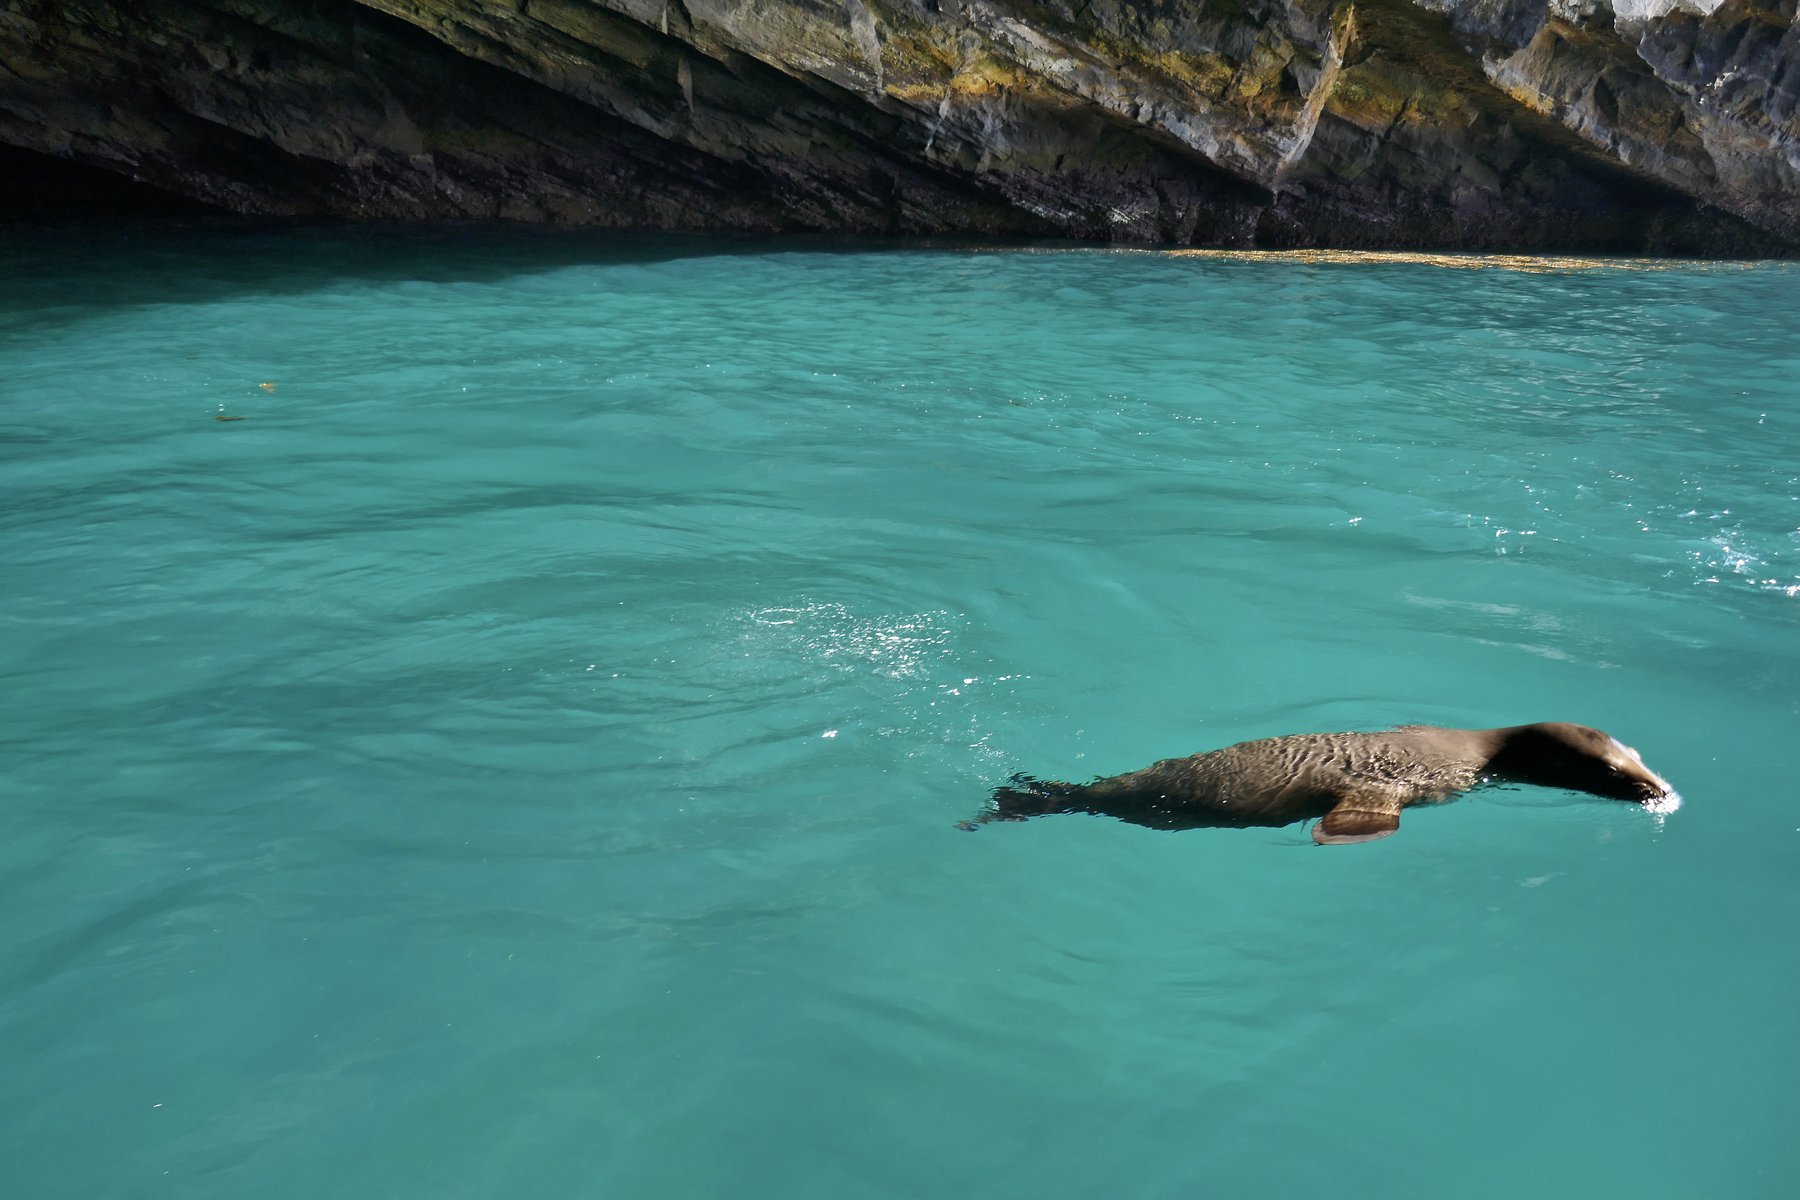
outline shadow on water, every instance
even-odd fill
[[[16,326],[47,310],[75,305],[87,310],[153,305],[214,303],[242,295],[297,295],[351,283],[378,285],[402,283],[485,284],[581,265],[649,265],[685,259],[764,256],[790,253],[847,254],[923,252],[977,248],[1066,249],[1075,243],[947,239],[877,239],[819,234],[729,234],[577,229],[492,222],[402,222],[328,223],[200,214],[178,214],[109,222],[0,224],[0,318]]]
[[[1286,268],[1288,278],[1310,277],[1323,267],[1376,263],[1399,267],[1487,266],[1544,273],[1625,265],[1629,260],[1312,252],[1210,252],[1183,248],[986,237],[951,238],[888,238],[810,233],[765,234],[695,233],[559,227],[499,222],[330,222],[237,217],[192,208],[144,206],[132,200],[134,217],[115,213],[103,220],[78,211],[63,220],[61,208],[26,214],[23,222],[0,221],[0,316],[14,333],[45,320],[62,320],[71,306],[90,312],[154,305],[209,304],[244,296],[302,295],[352,284],[488,284],[572,267],[652,265],[690,259],[769,256],[795,253],[849,255],[992,251],[1052,253],[1082,252],[1195,256],[1220,265],[1248,261]]]

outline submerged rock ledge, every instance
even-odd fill
[[[387,0],[0,0],[0,206],[16,214],[116,197],[267,216],[516,220],[620,228],[996,235],[1234,246],[1569,250],[1753,256],[1800,249],[1800,42],[1792,0],[1576,0]]]

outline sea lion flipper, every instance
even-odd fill
[[[1403,803],[1400,797],[1367,791],[1346,794],[1314,827],[1312,835],[1315,842],[1320,845],[1347,844],[1377,840],[1397,832]]]

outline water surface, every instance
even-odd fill
[[[1800,269],[1782,265],[1296,259],[414,232],[8,233],[0,246],[0,1151],[19,1197],[699,1197],[1786,1196],[1795,1193],[1800,812],[1793,792],[1800,612]],[[1160,833],[1085,816],[954,831],[1012,771],[1078,779],[1266,734],[1415,722],[1484,726],[1539,719],[1584,720],[1631,742],[1687,799],[1671,816],[1544,790],[1493,791],[1406,817],[1399,836],[1369,846],[1316,849],[1303,829]]]

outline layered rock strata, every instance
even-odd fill
[[[0,204],[31,213],[34,172],[68,192],[73,169],[233,213],[344,218],[489,218],[633,228],[1023,236],[1228,245],[1564,249],[1723,254],[1790,253],[1800,241],[1800,41],[1791,0],[1728,0],[1711,11],[1578,8],[1568,0],[1015,0],[0,0]]]

